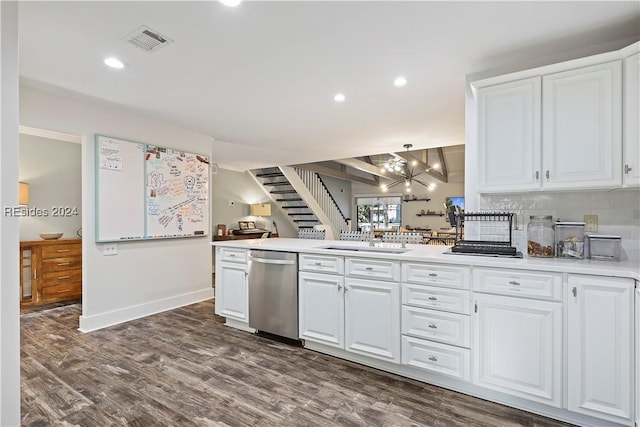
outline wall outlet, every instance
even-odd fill
[[[103,247],[103,254],[104,256],[117,255],[117,244],[115,243],[111,243],[109,244],[105,244]]]
[[[598,216],[596,215],[584,215],[585,228],[585,232],[598,232]]]

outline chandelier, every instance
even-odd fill
[[[383,192],[386,192],[390,189],[400,184],[404,183],[404,191],[408,193],[412,191],[412,185],[414,182],[426,187],[429,191],[433,191],[435,188],[435,183],[427,183],[415,178],[427,170],[417,169],[418,162],[414,160],[408,163],[408,160],[398,157],[394,157],[383,163],[381,171],[384,173],[392,173],[401,177],[388,184],[381,184],[380,187]],[[404,144],[403,146],[408,154],[413,144]]]

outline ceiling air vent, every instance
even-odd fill
[[[144,26],[142,26],[137,29],[125,37],[128,42],[141,49],[148,52],[154,52],[158,50],[162,47],[174,41],[156,31]]]

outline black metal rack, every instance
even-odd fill
[[[513,212],[457,212],[453,209],[448,212],[450,223],[456,227],[456,243],[451,249],[451,253],[475,255],[489,255],[498,256],[521,257],[521,255],[512,244],[513,238],[513,230],[514,222],[517,217]],[[465,220],[467,221],[508,222],[508,241],[462,240]]]

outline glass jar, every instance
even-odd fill
[[[555,240],[552,216],[530,216],[530,220],[527,229],[528,242],[527,247],[527,252],[530,257],[554,257],[554,238]]]

